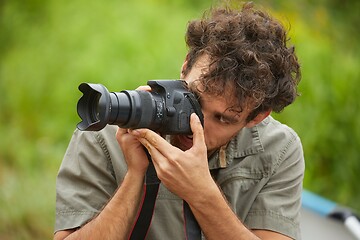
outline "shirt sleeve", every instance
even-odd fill
[[[110,156],[107,149],[106,144],[102,137],[101,132],[83,132],[75,130],[60,167],[57,178],[56,185],[56,209],[55,232],[60,230],[76,228],[81,226],[93,218],[110,199],[117,187],[117,181],[114,172]]]
[[[276,159],[274,168],[268,181],[260,191],[255,200],[245,220],[247,225],[252,229],[265,229],[282,233],[294,239],[301,239],[299,223],[300,223],[300,217],[301,199],[303,175],[305,166],[304,161],[302,147],[300,140],[297,136],[291,140],[279,154]]]

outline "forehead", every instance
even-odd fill
[[[203,74],[207,73],[209,66],[210,60],[205,56],[203,56],[198,59],[184,79],[187,82],[189,90],[193,92],[200,97],[202,101],[211,102],[214,104],[220,105],[219,102],[227,111],[238,112],[242,112],[246,105],[240,104],[236,96],[234,83],[229,83],[224,86],[221,91],[215,91],[210,85],[206,86],[204,85],[208,84],[206,80],[202,78]],[[212,86],[215,83],[211,83]]]
[[[228,98],[221,95],[215,95],[209,94],[205,92],[198,92],[196,93],[199,97],[199,100],[201,105],[203,109],[209,111],[233,116],[235,117],[244,112],[244,109],[239,106],[235,100],[231,100],[231,98]]]
[[[216,102],[219,106],[220,104],[219,103],[225,107],[234,109],[239,108],[240,110],[240,106],[237,103],[237,101],[231,89],[232,88],[228,88],[222,93],[216,94],[206,90],[203,85],[204,84],[200,81],[196,80],[188,83],[188,90],[194,93],[203,101],[215,103]]]

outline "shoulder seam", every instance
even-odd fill
[[[292,132],[293,131],[288,131],[291,135],[291,137],[287,143],[281,151],[280,149],[280,154],[273,170],[272,173],[273,175],[276,172],[280,165],[284,160],[284,157],[290,147],[298,138],[299,137]]]
[[[103,152],[106,157],[107,161],[107,167],[109,171],[110,171],[112,176],[116,179],[116,176],[113,167],[110,154],[107,147],[105,142],[102,136],[97,132],[96,131],[93,135],[95,139],[99,144]]]

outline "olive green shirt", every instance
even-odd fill
[[[299,226],[301,202],[302,183],[304,171],[304,160],[301,142],[294,130],[269,117],[253,128],[244,128],[227,146],[211,156],[209,160],[209,166],[214,178],[222,190],[231,207],[245,225],[251,229],[264,229],[278,232],[296,239],[301,239]],[[127,170],[127,166],[122,153],[115,138],[116,126],[108,126],[98,132],[87,132],[75,131],[67,150],[60,168],[56,185],[56,216],[55,231],[80,227],[97,215],[102,208],[107,203],[123,180]],[[147,239],[162,240],[168,240],[185,239],[182,214],[182,200],[161,185],[157,198],[154,214]]]

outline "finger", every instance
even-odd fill
[[[119,134],[124,134],[128,132],[128,129],[118,127],[116,134],[118,135]]]
[[[147,85],[143,85],[145,86],[140,86],[136,88],[136,90],[141,91],[151,91],[151,87]]]
[[[175,152],[180,150],[174,147],[162,137],[158,134],[148,129],[137,129],[135,130],[131,130],[130,133],[137,137],[142,144],[149,150],[149,153],[152,148],[154,148],[162,155],[165,157],[170,157],[170,155],[175,153]]]
[[[147,150],[150,155],[153,162],[155,166],[155,168],[158,168],[158,165],[162,163],[164,158],[164,157],[155,146],[144,137],[139,137],[137,138],[140,142]],[[139,131],[135,130],[130,130],[130,134],[137,135]]]
[[[116,132],[116,139],[117,141],[121,146],[122,142],[124,142],[123,136],[126,134],[127,130],[128,129],[123,129],[118,127],[117,131]]]
[[[161,142],[166,142],[167,143],[160,135],[151,130],[147,129],[133,129],[129,130],[129,133],[133,135],[139,139],[139,141],[147,145],[151,145],[153,147],[158,148],[158,147],[163,145],[163,143],[161,145]]]
[[[203,128],[199,118],[195,113],[192,113],[190,117],[190,123],[191,129],[193,133],[193,147],[195,147],[199,146],[204,147],[205,145],[205,140]]]
[[[118,139],[122,137],[123,136],[128,133],[129,129],[123,128],[121,128],[119,127],[116,132],[116,138]]]

